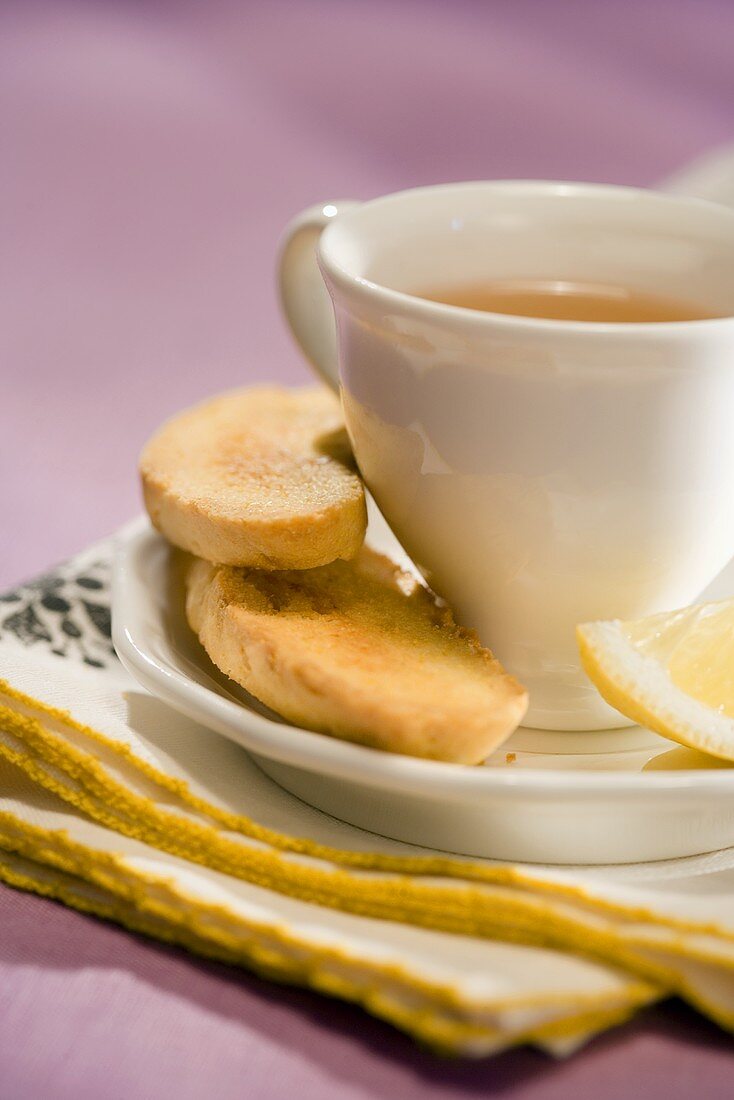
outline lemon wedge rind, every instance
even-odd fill
[[[675,742],[725,760],[734,760],[734,718],[693,697],[673,682],[665,665],[653,655],[641,652],[630,639],[621,620],[581,623],[577,628],[577,640],[584,670],[607,702],[625,716]],[[707,611],[706,604],[698,610]]]

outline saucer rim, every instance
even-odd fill
[[[183,674],[165,654],[166,632],[164,628],[166,597],[150,591],[145,579],[152,558],[168,552],[168,545],[143,515],[123,528],[116,539],[112,585],[112,641],[123,665],[142,686],[180,712],[241,745],[247,751],[261,757],[337,779],[354,780],[379,788],[454,799],[511,798],[530,797],[540,801],[565,795],[577,799],[593,799],[602,792],[629,799],[699,797],[703,794],[730,797],[734,789],[734,768],[684,769],[667,772],[592,771],[563,769],[471,767],[384,752],[266,717],[246,705]]]

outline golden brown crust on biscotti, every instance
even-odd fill
[[[187,618],[213,662],[228,676],[291,722],[347,740],[396,753],[465,764],[478,764],[520,724],[527,707],[527,694],[472,633],[456,625],[450,612],[413,578],[385,558],[364,547],[352,562],[341,561],[307,571],[269,572],[212,565],[202,561],[191,562],[187,576]]]
[[[362,483],[352,463],[337,397],[322,387],[293,390],[268,386],[232,391],[184,411],[165,423],[145,446],[139,462],[145,504],[153,524],[171,543],[209,561],[267,569],[306,569],[356,555],[366,530],[366,507]]]

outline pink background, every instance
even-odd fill
[[[272,279],[276,241],[287,218],[313,201],[374,195],[405,186],[456,179],[523,176],[651,183],[717,143],[734,140],[734,5],[726,0],[491,0],[304,0],[300,2],[56,3],[4,3],[0,9],[0,509],[0,584],[9,585],[111,531],[139,509],[134,460],[145,437],[166,414],[212,391],[259,379],[301,383],[309,378],[279,318]],[[730,1095],[731,1042],[683,1008],[655,1010],[561,1066],[533,1052],[517,1052],[478,1066],[436,1061],[391,1030],[348,1007],[193,961],[37,899],[0,889],[0,1097],[287,1097],[296,1092],[308,1100],[493,1095],[533,1098]]]

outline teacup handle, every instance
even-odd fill
[[[296,341],[311,364],[329,386],[338,390],[338,370],[335,322],[332,303],[317,263],[317,245],[323,229],[337,217],[359,204],[351,199],[313,205],[298,215],[287,225],[280,243],[278,266],[278,281],[281,304],[287,321]]]

